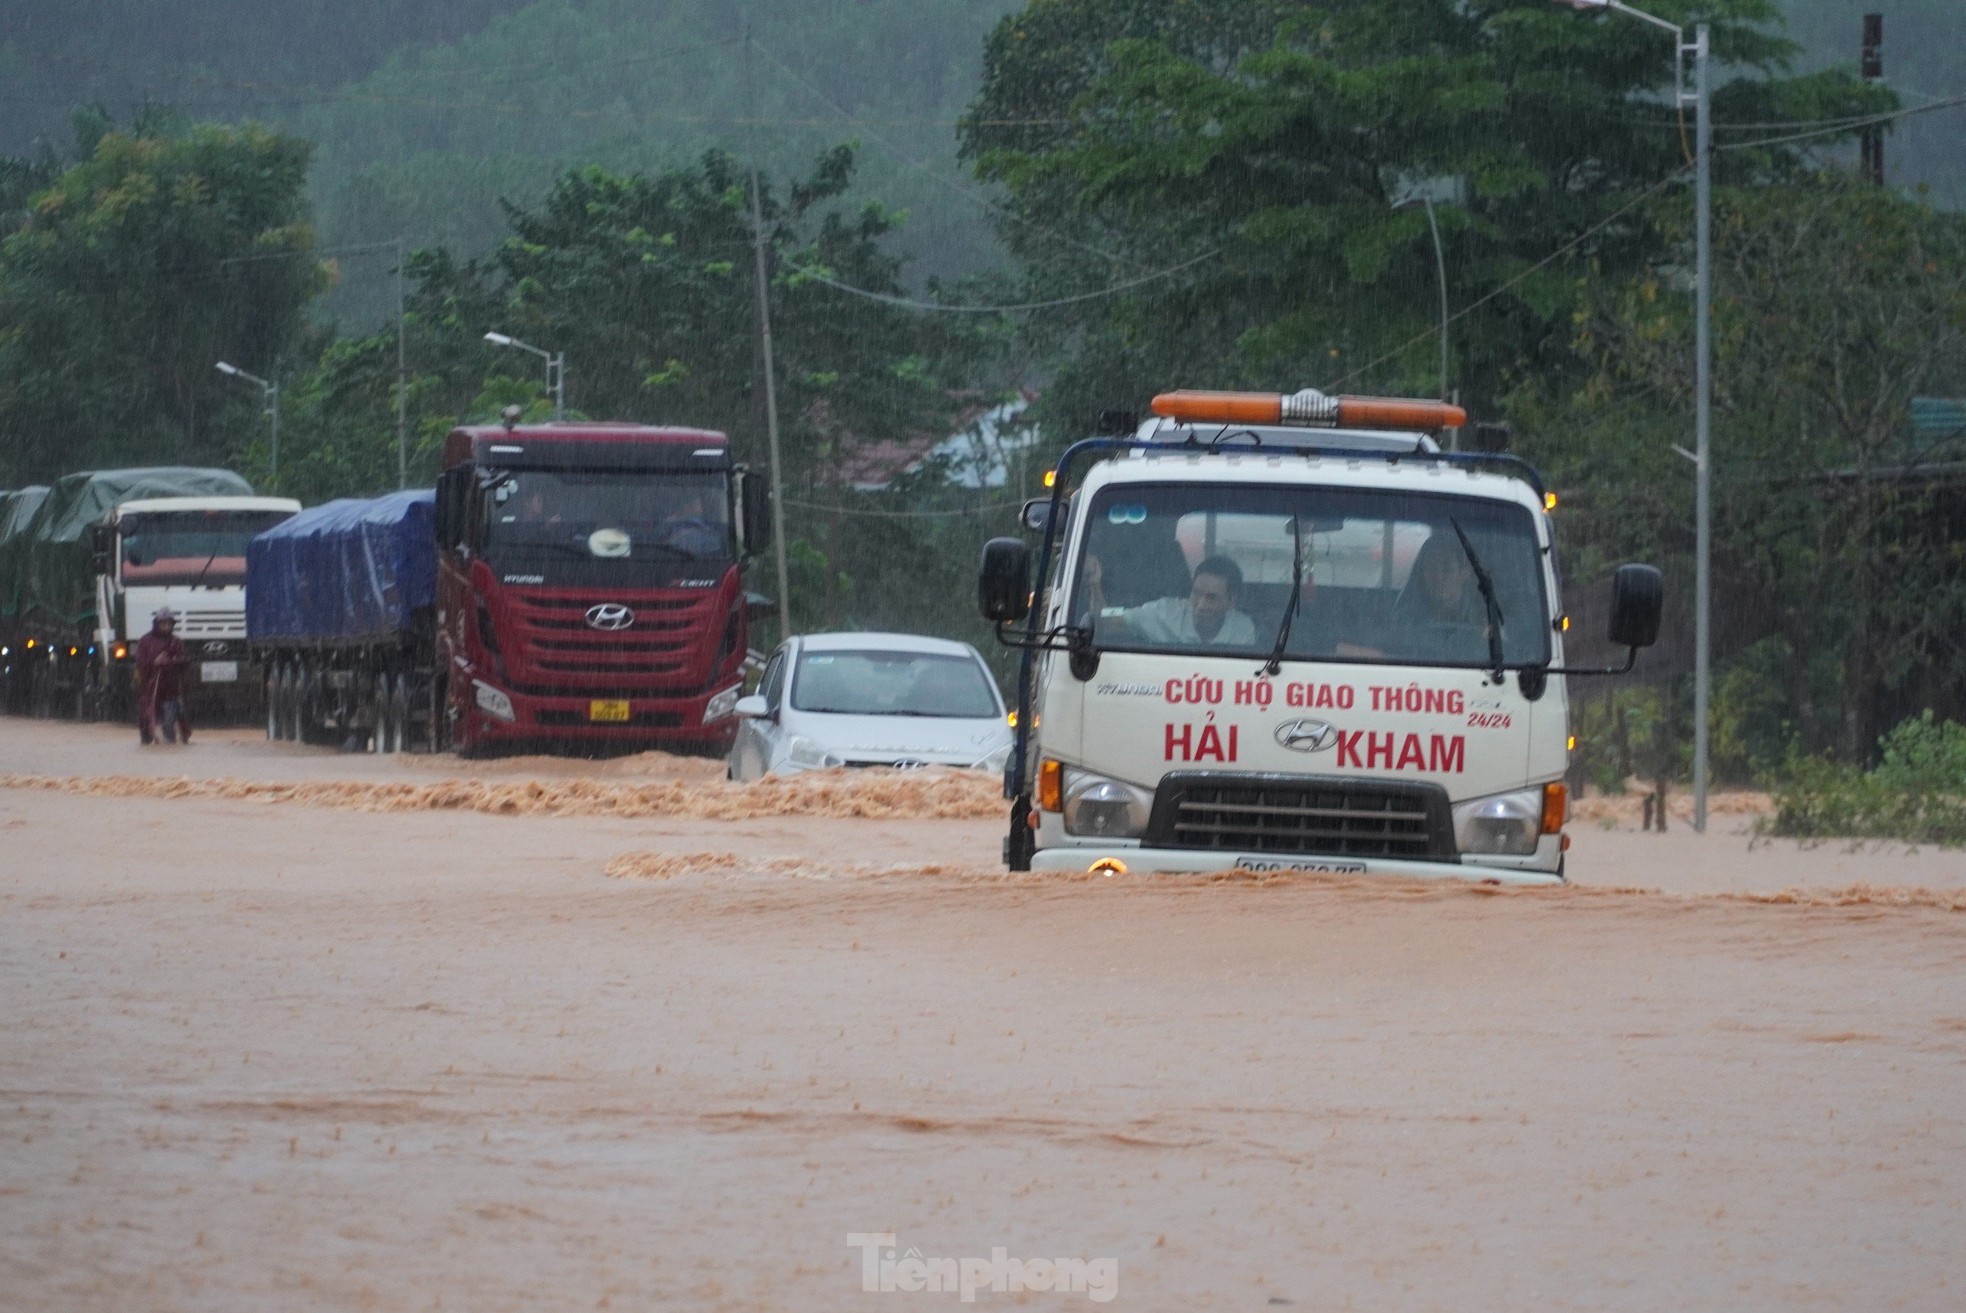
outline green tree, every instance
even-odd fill
[[[493,328],[568,357],[568,406],[576,415],[717,429],[731,434],[742,457],[759,466],[766,457],[749,172],[734,158],[713,150],[692,166],[624,176],[593,167],[567,173],[537,208],[507,207],[512,235],[486,256],[464,261],[439,248],[412,256],[408,328],[415,472],[422,481],[433,475],[436,444],[453,422],[490,422],[508,402],[547,411],[535,359],[484,343]],[[795,600],[804,622],[837,624],[852,604],[850,517],[809,507],[843,507],[851,496],[847,460],[868,445],[948,432],[956,406],[950,393],[971,380],[986,328],[923,318],[909,309],[843,293],[826,279],[885,295],[900,294],[901,260],[888,249],[896,218],[877,206],[845,207],[854,155],[843,147],[824,154],[807,176],[782,186],[760,183],[784,452],[794,533],[814,584]],[[309,492],[375,491],[394,484],[395,337],[391,332],[331,345],[295,391],[290,461]]]
[[[300,327],[302,307],[324,285],[320,268],[305,256],[313,241],[303,196],[309,149],[301,140],[253,127],[184,126],[161,114],[149,114],[125,132],[83,119],[82,158],[26,201],[27,219],[0,241],[0,483],[44,480],[76,468],[133,461],[229,462],[257,420],[258,401],[214,370],[222,358],[263,376],[273,374]]]
[[[985,84],[962,129],[963,149],[981,177],[1008,187],[1019,215],[1001,234],[1047,288],[1093,289],[1212,250],[1220,253],[1185,275],[1051,319],[1043,330],[1062,358],[1046,416],[1082,432],[1096,411],[1168,386],[1348,384],[1353,388],[1431,393],[1436,276],[1425,214],[1393,207],[1420,187],[1437,195],[1453,303],[1486,302],[1454,330],[1455,381],[1484,410],[1525,374],[1566,369],[1573,272],[1538,265],[1572,240],[1582,261],[1629,272],[1660,248],[1658,234],[1619,213],[1685,166],[1681,130],[1661,96],[1672,88],[1671,42],[1637,25],[1588,19],[1543,0],[1222,0],[1044,0],[1002,21],[987,45]],[[1704,6],[1719,56],[1735,73],[1714,98],[1721,120],[1764,121],[1856,112],[1889,99],[1843,74],[1778,77],[1792,48],[1769,30],[1777,11],[1765,0],[1721,0]],[[1740,176],[1778,176],[1796,167],[1790,157],[1771,151],[1729,156]],[[1659,0],[1650,8],[1691,22],[1693,4]]]
[[[1833,653],[1835,670],[1826,702],[1803,662],[1791,662],[1783,686],[1787,714],[1808,749],[1833,748],[1854,760],[1870,754],[1886,726],[1934,704],[1955,715],[1966,697],[1966,667],[1954,637],[1966,623],[1966,545],[1943,512],[1966,439],[1913,444],[1909,403],[1918,395],[1956,395],[1966,384],[1966,219],[1832,173],[1784,187],[1722,191],[1715,226],[1715,454],[1719,587],[1755,607],[1754,624],[1735,627],[1746,642],[1773,637],[1789,653]],[[1672,242],[1656,267],[1611,288],[1577,321],[1579,353],[1598,367],[1587,387],[1552,407],[1524,392],[1516,408],[1540,416],[1531,442],[1563,479],[1634,490],[1591,524],[1592,536],[1624,545],[1673,539],[1685,521],[1687,479],[1668,446],[1691,428],[1691,324],[1686,298],[1671,293],[1690,259],[1687,206],[1663,206],[1657,224]],[[1615,483],[1602,481],[1606,464],[1621,471]]]

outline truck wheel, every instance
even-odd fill
[[[442,675],[433,675],[426,686],[422,701],[427,707],[430,720],[426,744],[431,753],[442,753],[450,748],[450,726],[447,683]]]
[[[408,751],[412,740],[410,713],[409,676],[399,673],[388,680],[388,716],[391,733],[390,751],[397,753]]]
[[[388,751],[388,682],[386,674],[376,674],[368,683],[364,695],[370,728],[367,741],[369,753],[380,754]]]
[[[301,742],[314,746],[324,746],[333,741],[324,727],[325,699],[321,672],[311,665],[302,665],[297,673],[297,737]]]
[[[1005,863],[1008,869],[1015,872],[1029,871],[1035,850],[1035,836],[1029,827],[1030,808],[1028,799],[1020,797],[1014,801],[1011,810],[1010,825],[1004,848]]]

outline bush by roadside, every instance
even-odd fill
[[[1936,720],[1930,712],[1901,723],[1880,740],[1881,762],[1871,771],[1801,754],[1790,756],[1770,780],[1775,813],[1756,827],[1764,834],[1806,838],[1873,838],[1951,846],[1966,845],[1966,724]]]

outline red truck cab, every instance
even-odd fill
[[[765,483],[732,464],[724,433],[626,423],[560,423],[462,428],[447,435],[435,509],[437,658],[445,671],[451,739],[465,753],[503,743],[668,746],[714,752],[728,749],[749,641],[742,562],[767,542],[769,508]]]

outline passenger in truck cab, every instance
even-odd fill
[[[1104,590],[1104,568],[1098,557],[1087,555],[1084,568],[1085,601],[1101,636],[1174,647],[1226,646],[1247,648],[1257,643],[1253,619],[1237,608],[1243,584],[1242,570],[1232,558],[1219,555],[1205,559],[1195,567],[1187,597],[1167,596],[1131,608],[1107,607]]]
[[[683,490],[672,504],[658,531],[658,540],[668,546],[696,557],[713,557],[720,554],[723,546],[723,534],[720,526],[710,518],[702,489],[688,488]]]
[[[1423,660],[1480,662],[1488,651],[1486,609],[1465,549],[1451,531],[1436,530],[1420,547],[1393,611],[1394,640],[1405,655]]]

